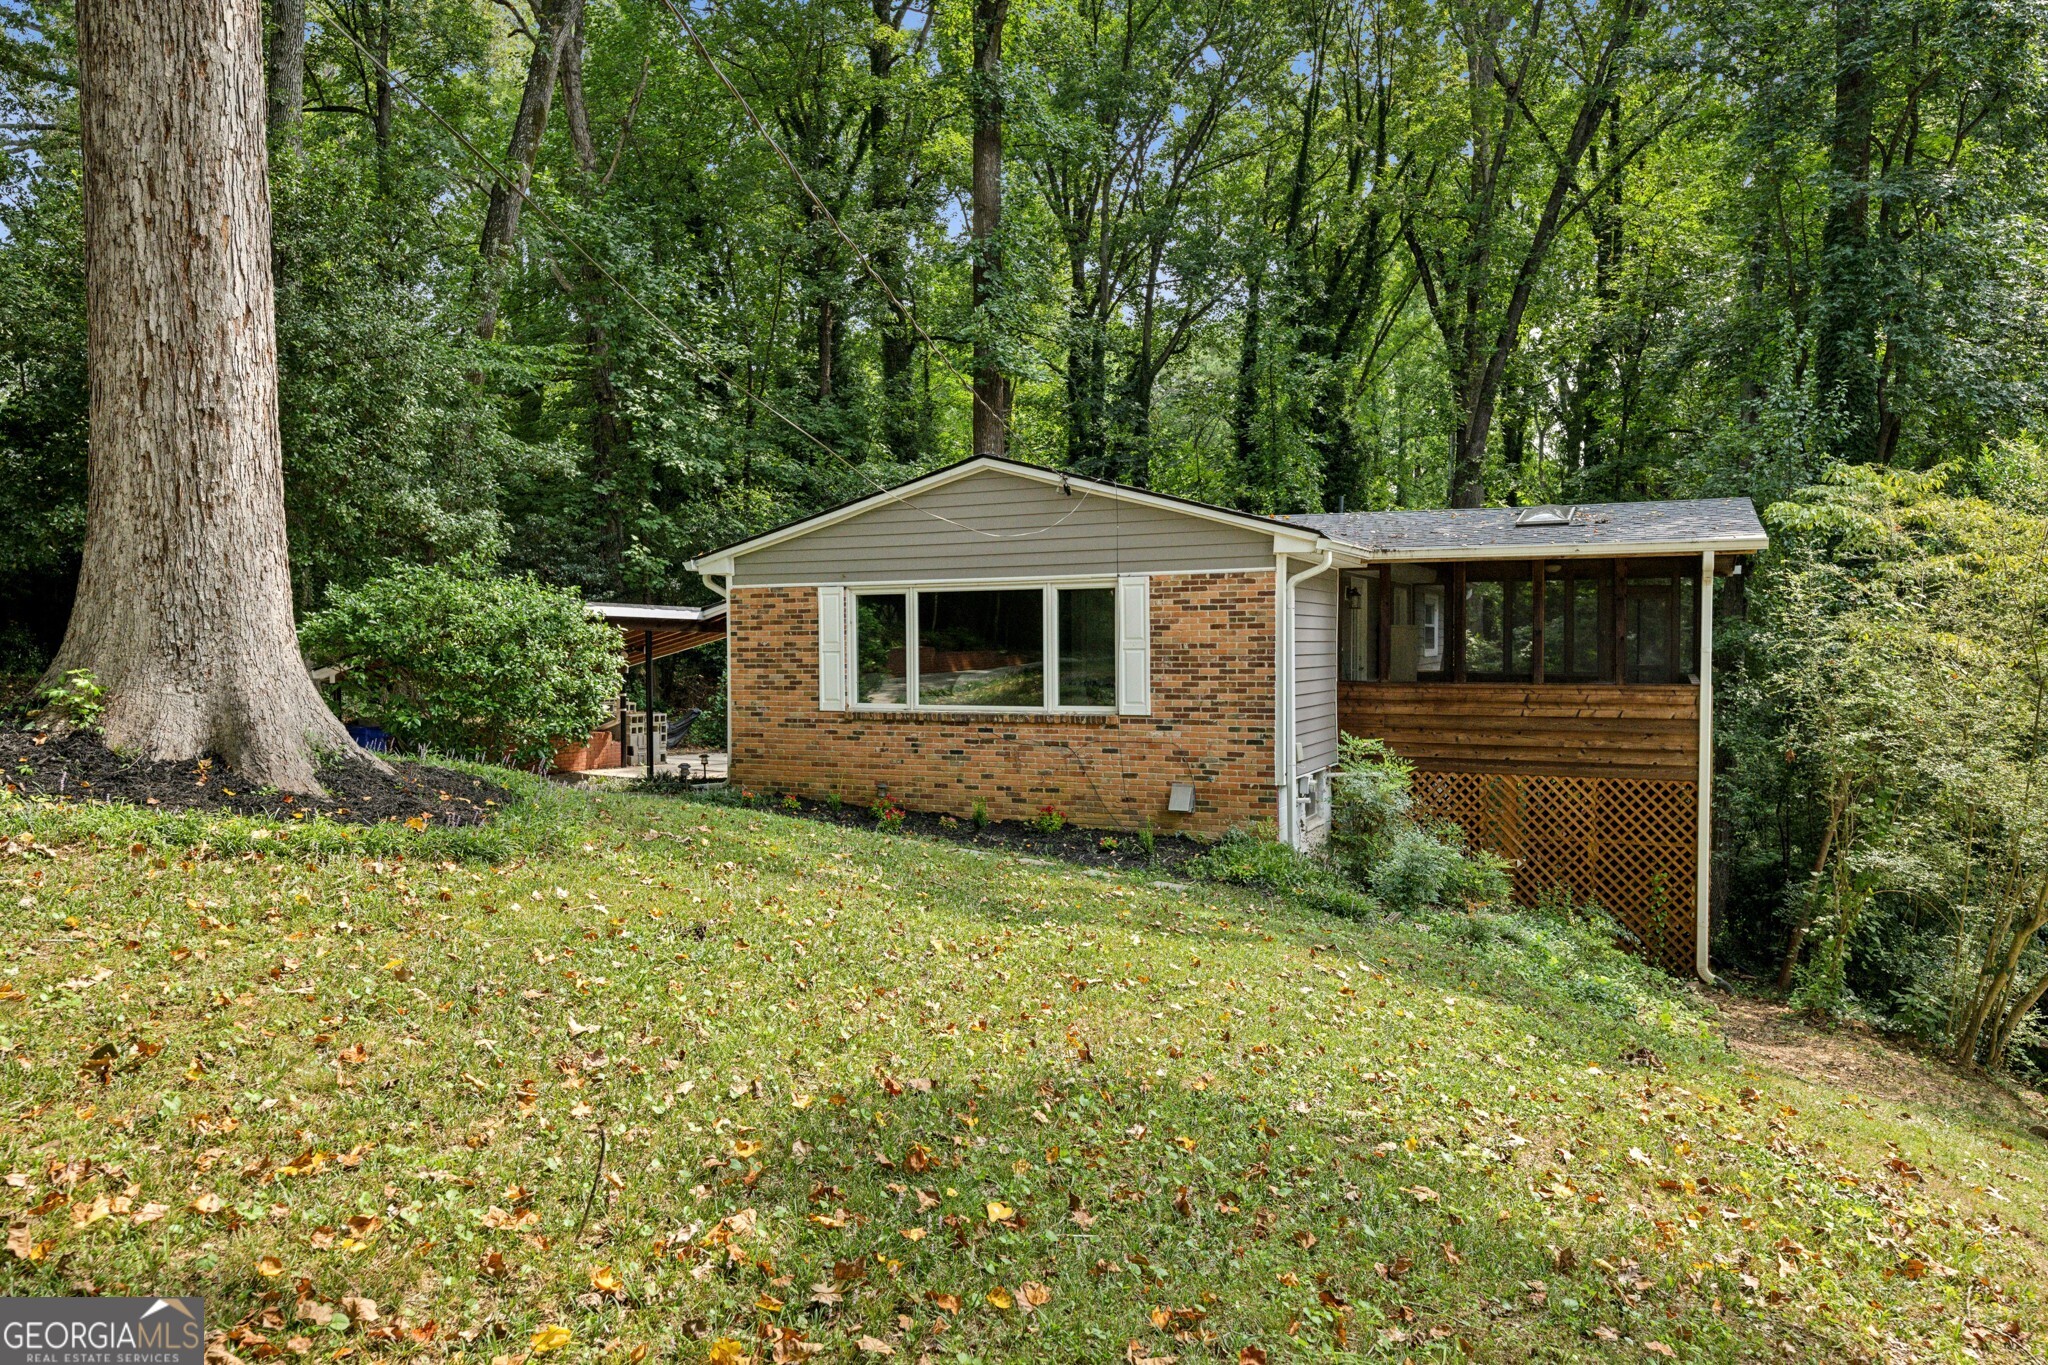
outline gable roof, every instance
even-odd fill
[[[701,574],[730,574],[733,559],[815,532],[894,502],[914,507],[913,498],[985,470],[1114,500],[1161,509],[1275,538],[1276,552],[1306,555],[1330,551],[1351,559],[1344,546],[1293,520],[1252,514],[992,456],[976,456],[889,489],[870,494],[692,559],[684,567]],[[930,513],[934,520],[959,525],[936,513]]]
[[[1766,549],[1769,541],[1750,498],[1567,505],[1542,508],[1495,508],[1302,514],[1289,519],[1377,559],[1473,559],[1716,552],[1738,554]]]
[[[1766,549],[1769,540],[1748,498],[1568,505],[1554,508],[1494,508],[1307,514],[1271,518],[993,456],[977,456],[693,558],[684,567],[701,574],[731,574],[735,558],[819,531],[894,502],[913,507],[915,497],[985,470],[1092,495],[1175,512],[1194,518],[1274,537],[1275,554],[1314,555],[1329,552],[1345,566],[1375,560],[1463,560],[1698,553],[1709,549],[1732,555]],[[963,525],[933,511],[934,521]],[[1557,514],[1532,519],[1532,511]]]

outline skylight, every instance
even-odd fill
[[[1539,506],[1521,510],[1515,518],[1514,525],[1518,528],[1567,526],[1571,524],[1576,507]]]

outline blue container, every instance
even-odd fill
[[[380,727],[356,723],[346,723],[345,727],[351,737],[359,747],[372,752],[389,752],[391,744],[390,735]]]

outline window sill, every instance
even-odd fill
[[[979,710],[945,710],[873,707],[847,707],[845,715],[907,723],[948,725],[1014,724],[1031,723],[1038,724],[1100,726],[1123,718],[1113,711]],[[1133,717],[1142,721],[1148,717]]]

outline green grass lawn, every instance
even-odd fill
[[[1355,923],[1230,887],[1097,873],[690,801],[556,796],[524,840],[353,839],[331,829],[0,804],[0,891],[12,919],[0,973],[0,1162],[9,1222],[0,1289],[12,1294],[199,1292],[240,1358],[1072,1361],[2025,1358],[2019,1339],[2042,1329],[2044,1145],[1977,1112],[1916,1112],[1748,1068],[1716,1038],[1703,1003],[1541,926],[1504,935],[1497,920]]]

